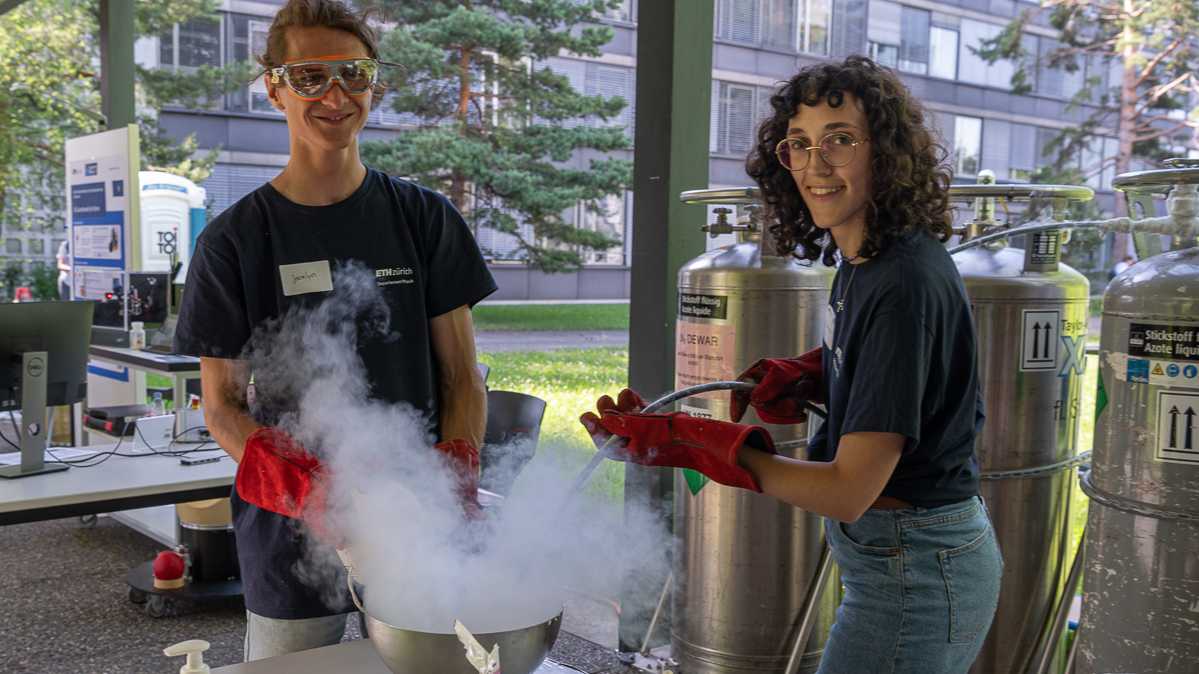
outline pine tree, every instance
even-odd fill
[[[612,30],[595,22],[600,12],[617,4],[612,0],[434,0],[416,3],[400,3],[376,0],[359,3],[378,13],[384,24],[396,25],[381,39],[382,58],[404,66],[384,70],[391,95],[385,104],[420,121],[393,140],[363,144],[365,161],[392,174],[408,177],[447,194],[473,227],[489,227],[515,236],[520,252],[530,265],[548,272],[576,269],[582,261],[579,251],[608,249],[620,242],[570,224],[562,215],[581,201],[591,212],[602,213],[605,196],[623,193],[631,181],[631,162],[601,154],[630,148],[625,128],[588,126],[587,119],[612,120],[626,105],[620,97],[585,96],[573,89],[566,77],[547,68],[546,60],[560,54],[600,56],[600,47],[612,39]],[[564,166],[577,151],[601,152],[585,171]],[[531,227],[532,236],[525,235],[522,225]]]
[[[994,38],[984,42],[977,53],[989,62],[1010,58],[1017,66],[1011,83],[1016,94],[1031,90],[1030,75],[1035,72],[1037,55],[1027,53],[1020,40],[1025,28],[1039,12],[1049,12],[1049,23],[1060,32],[1061,46],[1041,56],[1044,66],[1075,72],[1088,60],[1094,63],[1116,60],[1122,64],[1120,81],[1100,92],[1101,77],[1088,77],[1072,99],[1071,106],[1097,99],[1100,107],[1081,123],[1063,130],[1045,150],[1054,157],[1054,173],[1061,175],[1094,141],[1101,127],[1117,129],[1119,151],[1115,157],[1101,157],[1097,164],[1081,167],[1084,176],[1092,176],[1112,166],[1117,174],[1130,170],[1135,157],[1151,164],[1174,155],[1179,144],[1199,151],[1199,4],[1193,0],[1042,0],[1041,8],[1025,11]]]

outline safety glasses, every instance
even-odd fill
[[[292,61],[268,70],[273,86],[284,82],[300,98],[306,100],[317,100],[323,97],[336,81],[347,94],[357,95],[365,93],[377,84],[381,65],[395,65],[364,57],[346,57],[336,55]]]
[[[790,171],[800,171],[808,167],[812,150],[818,150],[822,158],[829,166],[838,167],[847,165],[854,159],[857,146],[868,141],[855,139],[853,135],[843,132],[833,132],[824,136],[817,145],[808,146],[805,139],[785,138],[776,145],[775,154],[781,164]]]

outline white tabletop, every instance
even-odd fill
[[[180,465],[180,458],[150,455],[134,457],[112,456],[98,466],[90,467],[73,466],[68,470],[13,479],[0,479],[0,523],[11,523],[125,509],[222,496],[227,496],[236,472],[236,463],[221,450],[191,455],[195,457],[220,457],[220,461],[191,466]],[[109,449],[114,445],[108,444],[88,447],[98,451]],[[186,449],[189,445],[177,445],[172,449]]]
[[[343,672],[357,674],[392,674],[379,657],[368,640],[358,640],[340,644],[247,663],[238,664],[214,669],[212,674],[327,674],[331,672]],[[576,673],[580,670],[564,667],[548,660],[533,674],[567,674]],[[413,672],[410,674],[432,674],[425,672]]]

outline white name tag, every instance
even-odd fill
[[[825,322],[823,334],[823,345],[827,349],[832,347],[834,340],[836,315],[831,305],[826,305],[825,318]]]
[[[279,266],[282,284],[283,294],[289,297],[297,295],[319,292],[328,292],[333,289],[330,268],[328,260],[284,265]]]

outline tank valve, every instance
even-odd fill
[[[734,224],[729,221],[729,216],[733,213],[732,209],[725,207],[717,207],[712,210],[716,217],[715,222],[701,226],[701,230],[707,232],[711,238],[715,238],[720,235],[725,234],[730,234],[736,232],[752,232],[756,231],[756,227],[752,224]],[[748,217],[746,222],[753,222]]]

